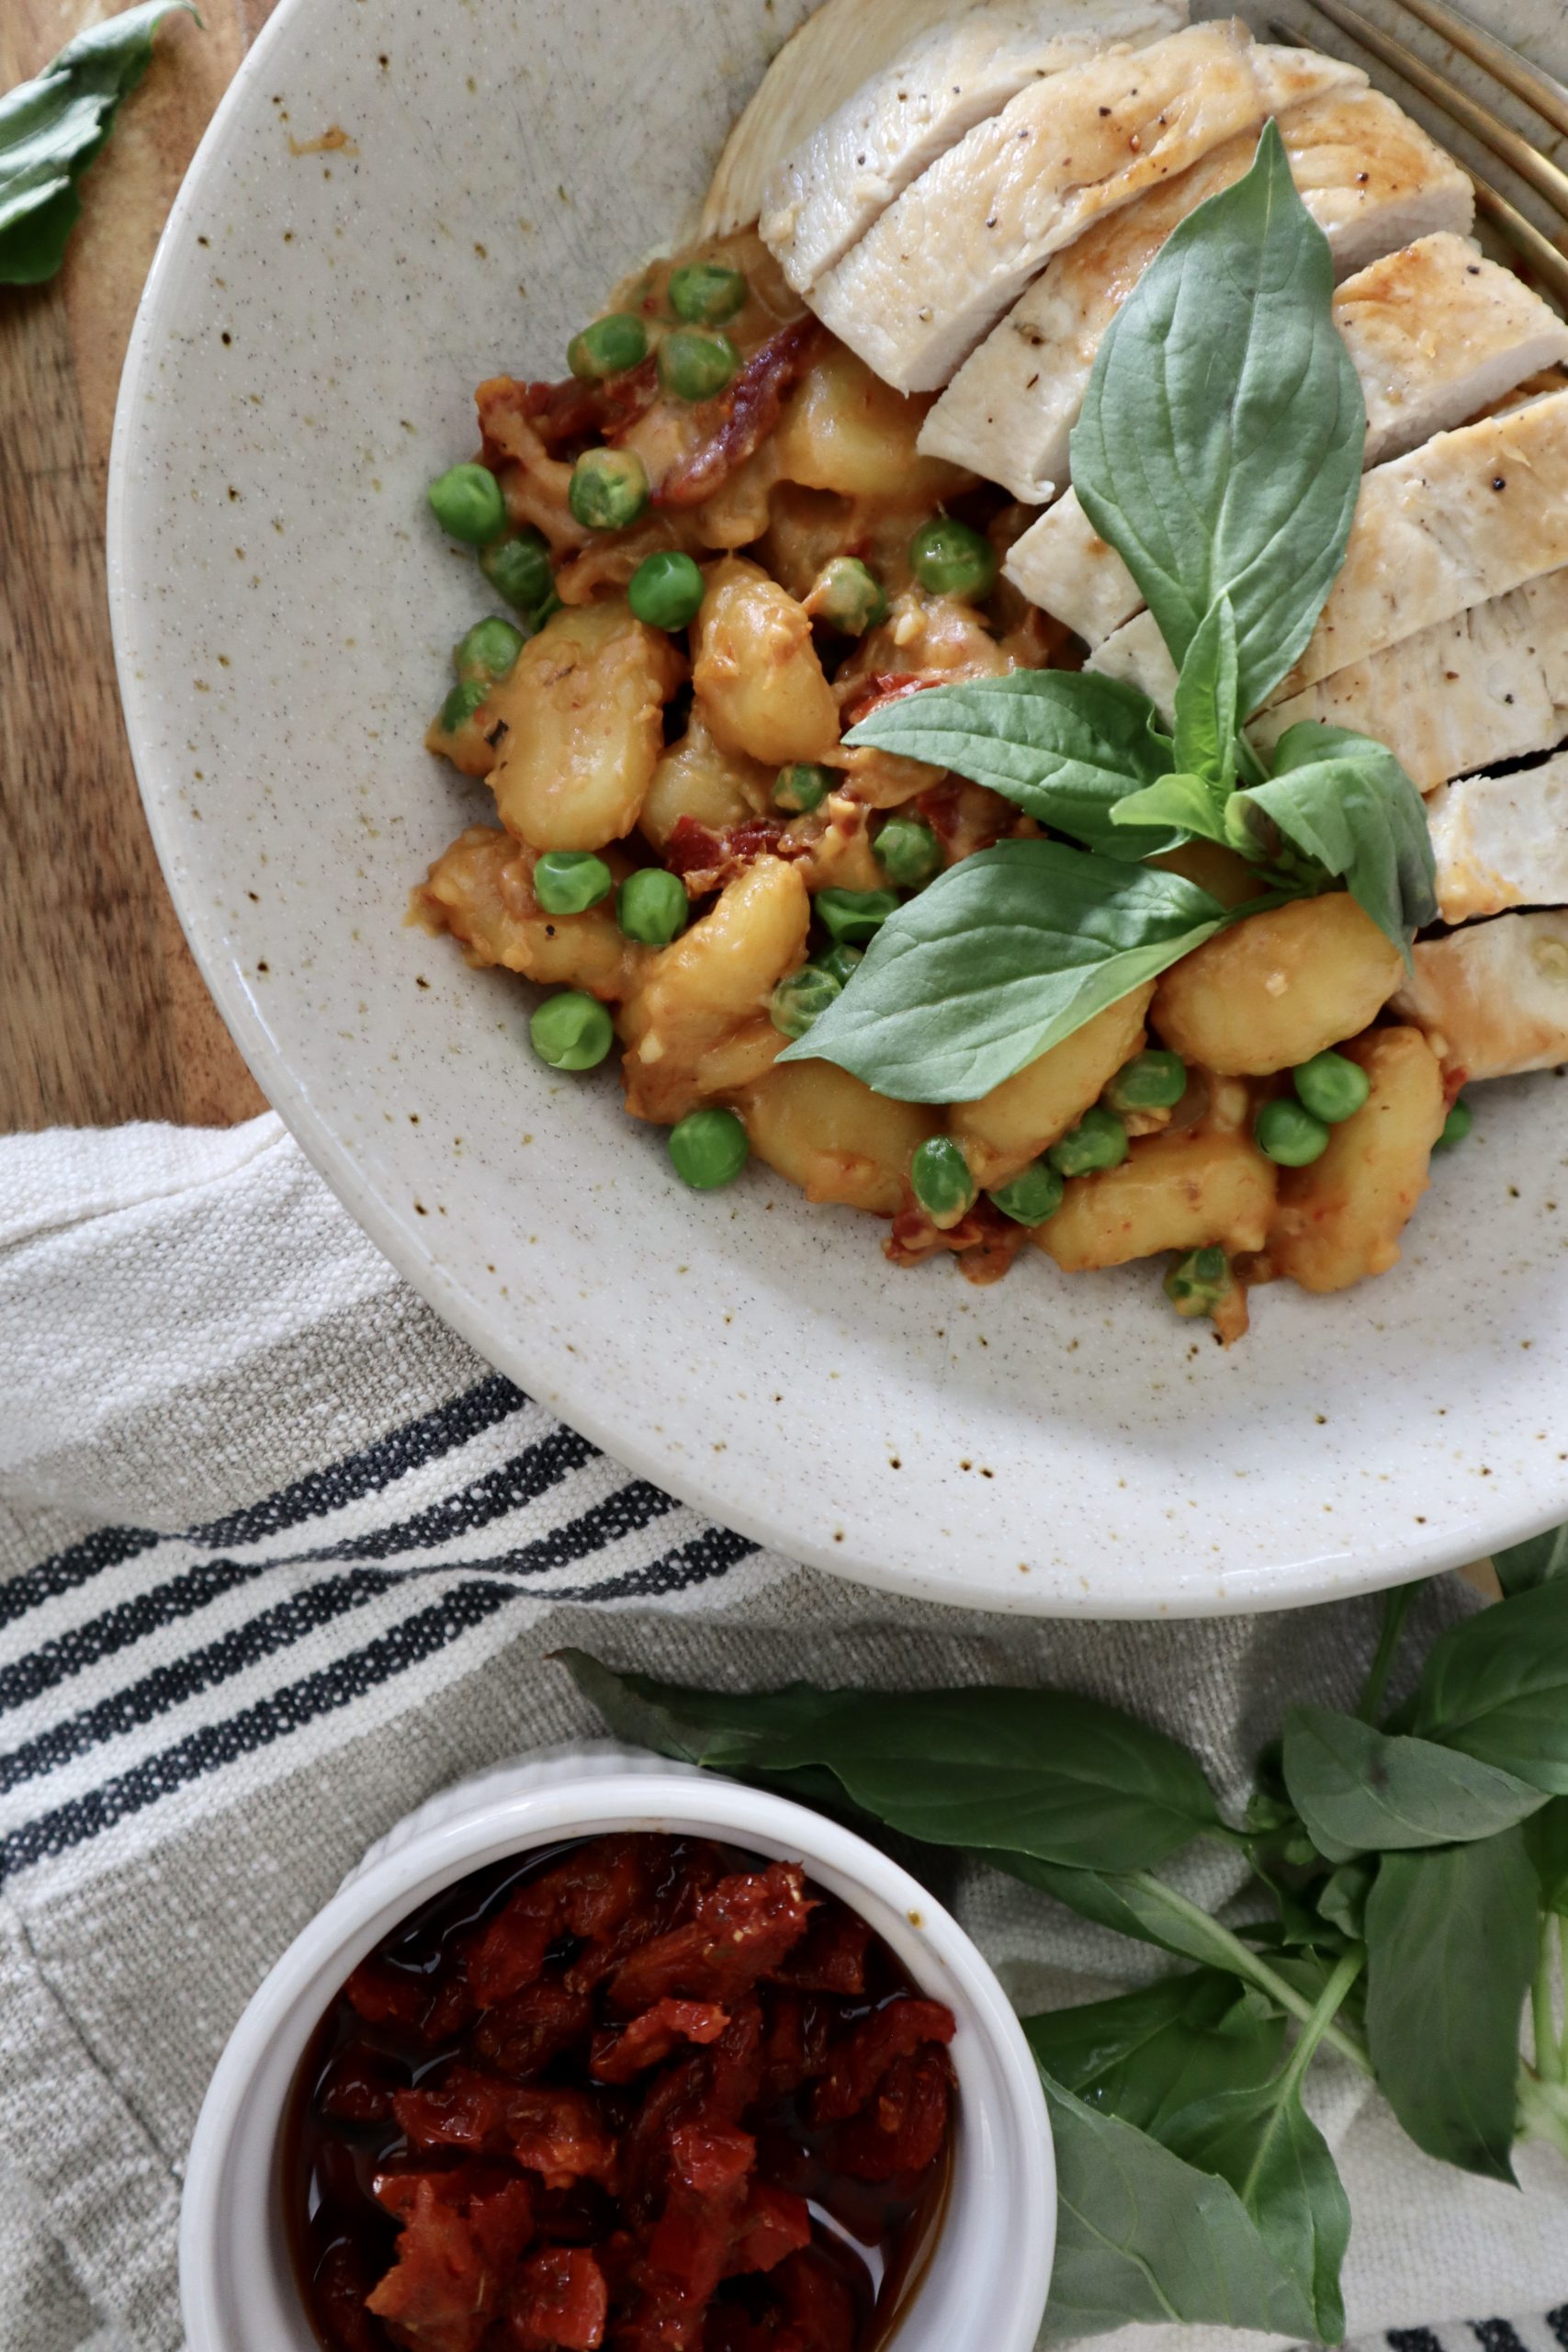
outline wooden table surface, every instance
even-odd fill
[[[146,78],[123,108],[109,144],[83,184],[84,209],[61,277],[42,288],[0,288],[0,1131],[151,1119],[230,1125],[265,1107],[187,952],[143,819],[120,715],[107,611],[103,537],[107,467],[116,391],[134,312],[162,225],[207,120],[275,0],[201,0],[204,32],[182,17],[164,20]],[[118,9],[116,0],[0,0],[0,89],[34,74],[74,33]]]

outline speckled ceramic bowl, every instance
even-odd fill
[[[1281,1606],[1414,1576],[1568,1517],[1568,1095],[1549,1077],[1482,1093],[1474,1141],[1445,1160],[1393,1275],[1326,1302],[1281,1287],[1257,1295],[1254,1335],[1228,1354],[1165,1309],[1152,1269],[1067,1281],[1032,1254],[997,1289],[975,1291],[947,1265],[895,1274],[869,1219],[816,1208],[760,1168],[725,1193],[694,1197],[671,1176],[659,1133],[625,1120],[612,1074],[561,1082],[527,1052],[528,991],[400,923],[408,888],[484,799],[420,747],[456,636],[486,607],[474,564],[443,541],[423,506],[425,479],[473,447],[472,386],[495,371],[556,372],[568,336],[649,243],[678,234],[739,104],[807,0],[281,0],[193,166],[151,277],[123,386],[110,503],[112,596],[127,716],[155,836],[197,957],[257,1077],[344,1202],[433,1304],[525,1387],[637,1470],[764,1542],[869,1582],[995,1609],[1134,1614]]]

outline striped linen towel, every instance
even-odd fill
[[[209,2071],[265,1970],[372,1841],[438,1788],[505,1755],[596,1727],[547,1652],[570,1640],[663,1674],[760,1684],[795,1674],[881,1683],[1060,1679],[1132,1705],[1191,1741],[1233,1797],[1286,1695],[1344,1704],[1370,1646],[1371,1602],[1213,1623],[1099,1626],[994,1619],[874,1596],[758,1550],[621,1470],[482,1363],[404,1287],[317,1180],[273,1117],[224,1135],[155,1129],[0,1138],[0,2352],[174,2352],[180,2342],[174,2244],[182,2162]],[[1405,2352],[1568,2352],[1568,2166],[1538,2149],[1521,2153],[1522,2194],[1427,2163],[1351,2075],[1325,2071],[1317,2114],[1338,2153],[1357,2218],[1345,2283],[1353,2328]],[[1026,2007],[1089,1997],[1134,1979],[1138,1954],[1012,1882],[934,1862],[931,1872]],[[1110,2340],[1142,2352],[1194,2352],[1229,2332],[1145,2327]],[[1468,1604],[1450,1580],[1420,1600],[1427,1634]],[[1192,1890],[1218,1900],[1228,1863],[1219,1855],[1197,1864]]]

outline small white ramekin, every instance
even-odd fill
[[[995,1975],[971,1939],[909,1875],[855,1834],[794,1803],[655,1756],[595,1743],[519,1759],[443,1792],[384,1837],[278,1962],[242,2017],[211,2080],[190,2150],[180,2225],[181,2294],[188,2352],[318,2352],[294,2279],[283,2215],[278,2143],[289,2087],[310,2034],[353,1966],[411,1911],[471,1871],[547,1841],[626,1829],[713,1837],[772,1858],[802,1860],[810,1877],[867,1918],[925,1994],[950,2006],[959,2023],[951,2052],[961,2093],[949,2207],[931,2261],[895,2332],[896,2352],[1032,2352],[1046,2301],[1055,2240],[1055,2181],[1048,2120],[1036,2070],[1016,2018]]]

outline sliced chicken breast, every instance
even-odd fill
[[[1408,455],[1372,469],[1364,478],[1345,561],[1303,655],[1269,699],[1272,703],[1442,620],[1568,564],[1568,391],[1561,391],[1434,438]],[[1092,655],[1089,666],[1141,684],[1157,703],[1171,692],[1171,665],[1150,614],[1144,612],[1123,625]]]
[[[1451,1082],[1500,1077],[1568,1064],[1568,910],[1506,913],[1414,947],[1414,976],[1392,1000],[1391,1010],[1425,1030]]]
[[[1428,820],[1437,861],[1438,909],[1444,922],[1456,924],[1516,907],[1557,907],[1568,904],[1568,752],[1562,752],[1503,776],[1472,775],[1444,785],[1428,802]]]
[[[1568,736],[1568,573],[1557,571],[1440,623],[1323,680],[1257,716],[1248,731],[1260,749],[1269,751],[1287,728],[1303,720],[1318,720],[1353,729],[1386,742],[1424,793],[1481,766],[1551,749]]]
[[[804,294],[856,243],[907,187],[976,125],[998,112],[1024,88],[1094,57],[1116,41],[1136,46],[1186,25],[1186,0],[1001,0],[932,28],[864,84],[789,153],[765,184],[759,228],[794,288]]]
[[[1200,203],[1240,178],[1254,158],[1258,131],[1250,128],[1180,174],[1096,224],[1056,256],[953,378],[921,428],[920,447],[998,481],[1026,503],[1045,503],[1068,479],[1068,435],[1079,412],[1100,340],[1122,300],[1170,232]],[[1369,89],[1336,90],[1290,107],[1279,120],[1281,135],[1303,200],[1327,235],[1341,278],[1376,256],[1429,232],[1468,231],[1474,208],[1469,177],[1386,96]]]
[[[1471,240],[1441,232],[1375,262],[1346,282],[1334,300],[1336,321],[1361,381],[1369,420],[1364,465],[1375,466],[1472,418],[1544,368],[1568,358],[1568,326],[1511,271],[1485,259]],[[1095,648],[1142,606],[1142,595],[1119,556],[1098,535],[1071,491],[1015,543],[1007,560],[1007,574],[1028,598],[1053,613]]]
[[[820,318],[886,380],[906,392],[941,386],[1048,259],[1091,224],[1272,113],[1334,86],[1363,86],[1360,71],[1313,52],[1257,45],[1238,19],[1180,30],[1136,52],[1116,49],[1030,85],[922,173],[812,291],[811,304]]]

